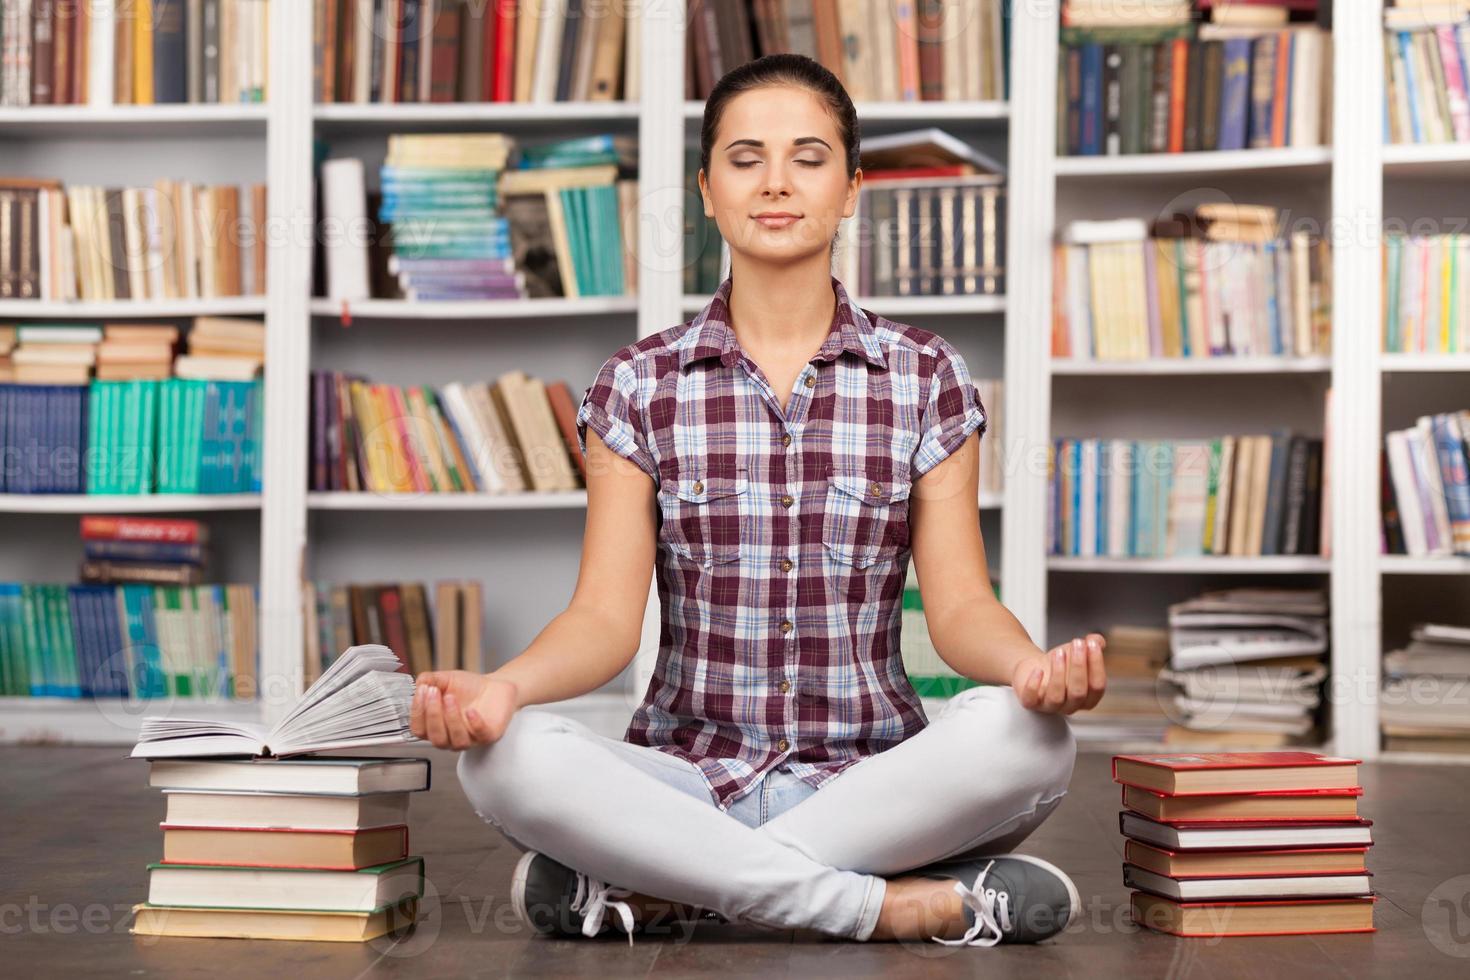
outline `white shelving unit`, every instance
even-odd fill
[[[1381,2],[1336,5],[1334,145],[1315,148],[1108,158],[1058,158],[1054,150],[1058,5],[1018,5],[1012,29],[1012,103],[871,103],[858,107],[864,133],[942,125],[1009,161],[1006,296],[859,298],[866,307],[938,331],[958,346],[977,377],[1004,376],[1007,480],[1003,495],[981,499],[988,550],[1002,577],[1004,602],[1040,645],[1060,638],[1074,604],[1159,617],[1159,595],[1246,573],[1331,582],[1333,674],[1377,682],[1382,642],[1383,580],[1451,584],[1470,574],[1470,559],[1416,559],[1378,555],[1377,452],[1385,424],[1384,389],[1397,376],[1453,384],[1470,359],[1380,354],[1378,238],[1373,234],[1335,236],[1333,356],[1289,361],[1051,363],[1049,347],[1053,231],[1073,218],[1135,216],[1178,205],[1203,187],[1221,188],[1236,200],[1263,200],[1371,232],[1381,227],[1386,192],[1427,183],[1431,193],[1405,192],[1402,209],[1427,213],[1470,172],[1470,146],[1381,146]],[[492,378],[502,365],[563,374],[576,392],[613,348],[686,320],[708,300],[683,294],[682,221],[641,221],[638,296],[534,303],[335,302],[310,298],[310,235],[287,234],[269,250],[267,297],[180,304],[0,304],[0,316],[94,318],[263,313],[268,324],[264,492],[233,498],[61,498],[0,501],[0,514],[258,510],[261,668],[272,692],[257,704],[207,707],[222,716],[274,719],[302,687],[302,578],[415,579],[447,566],[454,574],[503,575],[507,603],[535,620],[571,592],[586,492],[517,496],[308,493],[307,485],[308,372],[345,364],[382,380],[412,382]],[[683,3],[650,8],[642,20],[641,102],[631,104],[311,105],[311,4],[272,4],[270,102],[263,106],[60,108],[0,111],[0,139],[264,139],[271,220],[289,228],[307,228],[312,210],[312,140],[370,159],[392,131],[496,131],[540,139],[606,130],[637,133],[641,213],[677,217],[686,203],[682,152],[696,142],[704,104],[683,99]],[[1053,436],[1075,435],[1083,415],[1106,434],[1175,435],[1246,430],[1276,412],[1322,425],[1321,394],[1333,388],[1332,556],[1117,561],[1047,557],[1045,448]],[[0,700],[0,740],[130,738],[127,727],[73,702]],[[553,706],[618,734],[641,693],[659,640],[657,600],[651,584],[642,647],[627,677],[577,702]],[[1377,711],[1372,702],[1335,702],[1329,749],[1370,758],[1378,756]]]

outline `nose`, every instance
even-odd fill
[[[783,197],[790,194],[790,184],[784,167],[779,164],[772,164],[765,167],[764,171],[767,178],[763,190],[763,195],[768,198],[773,197]]]

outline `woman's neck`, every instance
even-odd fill
[[[831,284],[830,256],[823,252],[814,256],[814,261],[773,266],[732,258],[730,307],[731,325],[743,349],[753,356],[797,356],[809,358],[825,342],[835,310],[836,300]]]

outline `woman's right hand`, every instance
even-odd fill
[[[415,693],[412,701],[410,727],[413,734],[429,741],[437,747],[461,750],[481,744],[493,743],[501,737],[517,707],[518,690],[514,682],[493,675],[461,670],[424,672],[415,679]]]

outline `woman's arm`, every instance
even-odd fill
[[[962,676],[988,684],[1011,684],[1027,708],[1064,713],[1094,707],[1104,694],[1105,680],[1102,657],[1104,640],[1098,633],[1066,643],[1045,654],[1038,648],[1012,613],[997,599],[991,585],[979,521],[979,434],[974,433],[955,451],[917,479],[911,491],[910,539],[929,635],[941,659]]]
[[[527,705],[561,701],[595,690],[619,674],[637,654],[656,548],[656,508],[654,483],[637,465],[609,450],[595,431],[587,429],[588,510],[578,582],[567,608],[553,619],[520,654],[487,675],[466,671],[438,671],[419,674],[411,718],[411,731],[438,746],[460,749],[499,738],[514,711]]]

